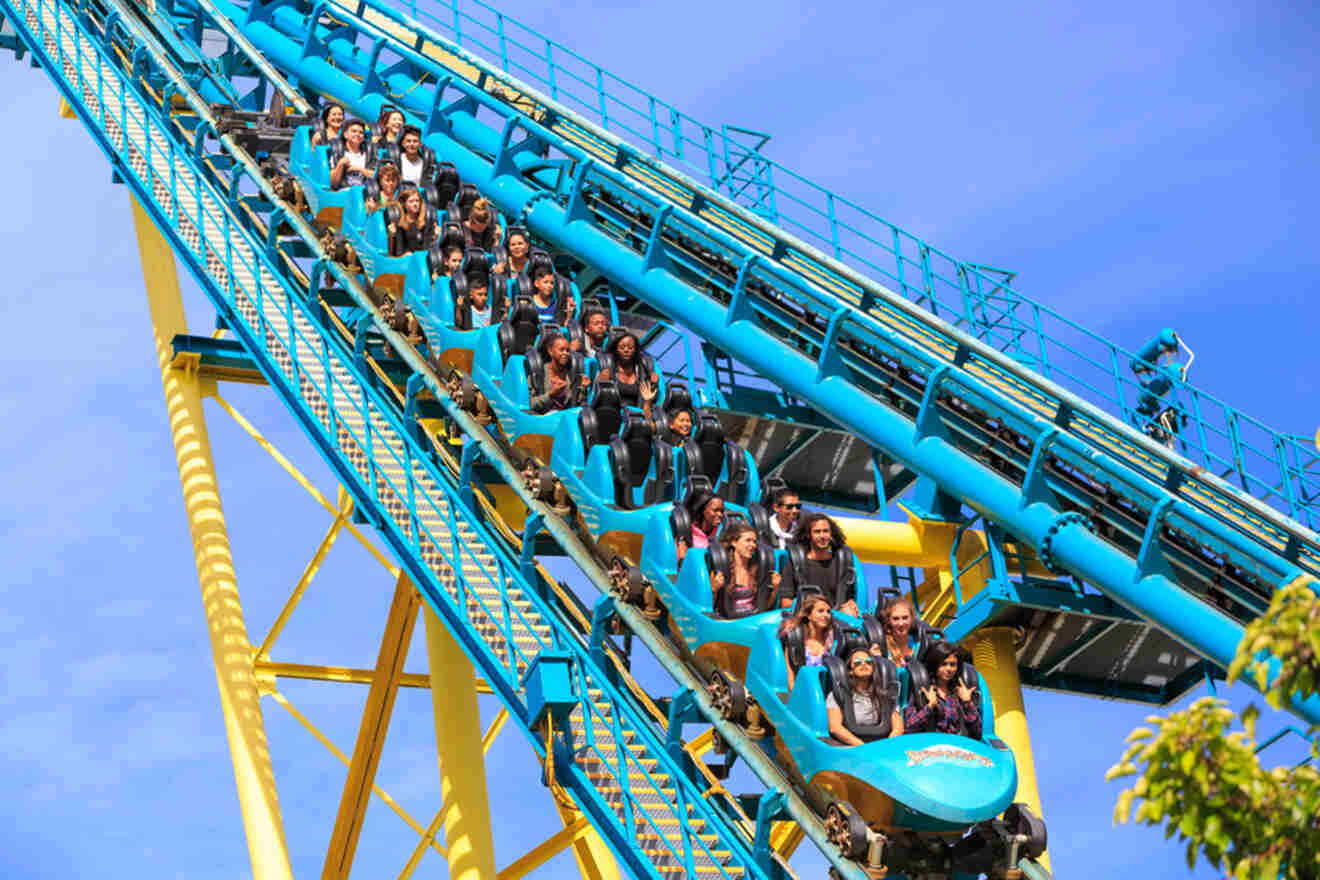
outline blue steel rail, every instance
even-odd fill
[[[740,138],[746,130],[706,125],[479,0],[334,0],[335,4],[371,19],[378,10],[419,35],[413,46],[446,42],[484,73],[496,70],[529,83],[545,96],[534,116],[551,109],[600,129],[599,135],[562,129],[611,164],[622,154],[617,136],[639,146],[656,159],[681,168],[715,192],[723,193],[787,233],[788,244],[825,275],[825,286],[844,291],[862,279],[837,270],[847,267],[895,292],[1135,426],[1145,425],[1151,417],[1138,411],[1144,388],[1130,366],[1138,356],[1057,311],[1011,289],[1012,276],[1000,270],[956,259],[862,207],[771,160]],[[1310,439],[1275,430],[1188,383],[1177,381],[1160,405],[1174,408],[1187,422],[1176,439],[1178,451],[1196,465],[1233,482],[1311,528],[1320,524],[1320,459]],[[651,173],[684,190],[684,179],[661,165],[650,165]],[[512,87],[524,98],[528,92],[517,82]]]
[[[437,53],[453,62],[457,48],[434,45],[421,35],[402,41],[402,25],[390,20],[388,32],[361,20],[346,21],[340,6],[330,27],[286,4],[239,8],[222,2],[271,62],[309,88],[343,101],[360,115],[372,116],[384,102],[399,105],[423,123],[426,141],[508,214],[524,222],[535,235],[596,267],[616,283],[795,395],[1037,548],[1054,566],[1076,574],[1222,667],[1235,655],[1243,620],[1257,613],[1275,587],[1320,569],[1320,542],[1313,533],[1008,358],[886,291],[863,287],[831,292],[819,264],[767,237],[742,211],[711,192],[676,189],[672,176],[644,187],[626,173],[633,163],[626,154],[611,164],[527,115],[524,102],[493,94],[437,63]],[[1221,574],[1254,582],[1257,588],[1236,591],[1235,621],[1178,582],[1190,572],[1218,583]],[[1320,717],[1319,699],[1299,708],[1307,717]]]
[[[573,795],[622,861],[639,876],[664,877],[656,861],[702,877],[772,877],[745,837],[692,780],[665,739],[605,667],[604,656],[564,619],[527,562],[490,533],[458,488],[337,336],[321,327],[318,305],[288,280],[276,248],[259,239],[239,216],[237,190],[226,195],[199,170],[200,147],[180,142],[180,133],[121,69],[104,36],[91,31],[91,16],[79,15],[58,0],[2,0],[0,6],[124,180],[174,246],[198,282],[321,453],[374,520],[428,602],[455,635],[542,758],[547,747],[556,750],[556,777]],[[524,680],[537,663],[565,664],[571,700],[553,740],[539,728]],[[328,269],[347,287],[351,279],[321,260],[312,277]],[[150,62],[149,53],[133,52],[130,64]],[[660,842],[649,847],[637,845],[639,834]],[[842,864],[846,877],[860,877],[855,866]]]

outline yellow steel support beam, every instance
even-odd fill
[[[289,598],[254,656],[258,662],[267,659],[275,641],[281,633],[348,519],[352,515],[353,502],[346,490],[341,485],[337,498],[337,515],[302,573]]]
[[[220,395],[213,392],[212,395],[218,405],[246,432],[300,485],[329,513],[337,515],[339,511],[313,484],[240,413]],[[399,570],[382,552],[350,519],[344,525],[393,577],[398,578]]]
[[[1027,804],[1038,816],[1043,817],[1031,743],[1024,708],[1021,684],[1014,643],[1015,633],[1008,627],[991,627],[976,631],[971,637],[974,662],[986,681],[995,709],[995,731],[997,736],[1009,745],[1015,757],[1018,771],[1018,788],[1015,800]],[[1048,868],[1049,862],[1047,853],[1040,861]]]
[[[412,875],[419,864],[428,846],[436,846],[434,839],[442,824],[446,810],[443,806],[437,813],[414,849],[399,876],[398,880],[408,880]]]
[[[955,525],[912,518],[905,522],[845,517],[837,517],[836,521],[846,536],[849,545],[863,562],[918,567],[948,566],[949,555],[956,529]]]
[[[280,705],[334,756],[346,767],[351,763],[349,757],[341,750],[280,692],[274,691],[269,695]],[[386,792],[373,782],[371,791],[378,797],[416,833],[424,837],[424,842],[429,841],[428,845],[442,855],[446,855],[446,850],[441,844],[426,836],[426,832],[422,825],[404,809]]]
[[[76,119],[77,115],[75,111],[67,101],[67,100],[61,97],[59,105],[59,117],[66,119]]]
[[[289,678],[341,683],[370,684],[374,675],[374,670],[333,666],[257,661],[254,665],[256,672],[263,676]],[[398,686],[421,689],[429,689],[432,683],[428,674],[402,673]],[[491,686],[483,679],[474,679],[474,685],[478,694],[494,694]]]
[[[213,463],[203,407],[203,385],[195,375],[170,369],[173,336],[188,331],[172,249],[141,205],[133,199],[132,210],[144,274],[156,350],[207,621],[220,698],[254,878],[258,880],[291,880],[292,875],[252,660]]]
[[[496,875],[488,796],[474,668],[462,649],[433,611],[427,608],[424,613],[438,754],[442,776],[443,800],[446,806],[444,824],[448,855],[450,880],[489,880]]]
[[[501,707],[498,713],[482,736],[482,748],[483,754],[487,754],[491,747],[506,723],[508,719],[508,712],[506,707]]]
[[[594,828],[589,827],[584,833],[574,835],[571,844],[581,880],[620,880],[620,874],[612,853],[607,845]],[[580,812],[568,808],[555,799],[556,808],[566,829],[578,822],[583,817]],[[511,865],[506,871],[512,870]]]
[[[348,880],[375,775],[383,748],[421,598],[406,575],[399,575],[383,635],[377,661],[322,874],[323,880]]]
[[[772,827],[770,840],[771,846],[782,857],[787,860],[795,851],[804,838],[805,833],[801,826],[794,821],[774,822]]]
[[[548,861],[579,838],[584,837],[592,831],[591,825],[586,817],[579,814],[578,817],[513,863],[498,873],[497,880],[518,880]]]

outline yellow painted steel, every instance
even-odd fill
[[[575,835],[572,841],[572,851],[582,880],[620,880],[621,876],[613,856],[607,845],[594,828],[589,827],[584,833]],[[579,812],[567,808],[556,799],[555,806],[562,821],[567,829],[583,815]]]
[[[590,822],[585,816],[579,814],[577,818],[568,823],[560,830],[501,871],[497,876],[497,880],[518,880],[548,861],[576,840],[585,836],[591,832]]]
[[[508,711],[506,707],[501,708],[483,735],[482,740],[482,748],[483,754],[487,753],[491,747],[506,723],[508,719]]]
[[[374,670],[334,666],[275,662],[266,660],[257,660],[254,665],[258,676],[269,678],[281,677],[339,683],[370,684],[374,674]],[[402,673],[399,683],[401,687],[429,689],[432,683],[428,674]],[[474,679],[474,685],[478,694],[494,694],[491,686],[483,679]]]
[[[846,535],[848,543],[862,562],[918,567],[948,566],[950,551],[957,526],[946,523],[920,520],[914,517],[905,522],[845,517],[836,517],[836,521]]]
[[[383,750],[403,668],[416,620],[420,597],[406,575],[399,575],[383,635],[376,665],[330,842],[322,875],[323,880],[348,880],[370,797],[370,792]]]
[[[991,627],[976,631],[973,635],[972,653],[976,667],[984,677],[995,707],[995,732],[1013,751],[1018,769],[1018,788],[1015,800],[1024,803],[1043,819],[1044,815],[1042,810],[1033,754],[1024,708],[1021,684],[1014,643],[1015,632],[1007,627]],[[1049,862],[1047,854],[1039,860],[1048,868]]]
[[[416,869],[425,853],[428,846],[436,845],[434,839],[442,824],[446,810],[443,806],[437,813],[414,849],[399,876],[398,880],[408,880]]]
[[[350,763],[349,757],[340,749],[280,692],[274,691],[269,695],[282,707],[338,760],[347,767]],[[371,791],[378,797],[416,833],[422,836],[425,843],[442,855],[446,855],[445,847],[433,839],[427,837],[426,831],[420,823],[405,810],[386,792],[377,784],[372,782]]]
[[[339,511],[313,484],[240,413],[231,404],[218,394],[212,393],[216,403],[247,433],[300,485],[331,514],[338,515]],[[398,578],[399,570],[382,552],[350,519],[344,525],[390,574],[394,578]]]
[[[301,575],[290,596],[255,655],[257,661],[268,659],[271,648],[282,631],[338,536],[344,525],[352,514],[353,503],[350,495],[340,486],[337,501],[338,513]]]
[[[61,97],[59,105],[59,114],[61,118],[68,119],[76,119],[77,115],[72,106],[65,99]]]
[[[488,483],[485,487],[494,500],[497,512],[507,526],[516,533],[521,532],[524,527],[527,514],[527,507],[514,489],[502,483]]]
[[[802,827],[793,821],[783,821],[773,823],[770,840],[771,847],[785,859],[791,857],[805,837],[805,832]]]
[[[259,880],[291,880],[292,874],[252,660],[214,468],[202,401],[206,388],[196,375],[171,368],[173,336],[188,332],[174,257],[169,245],[140,204],[133,199],[132,209],[168,414],[207,622],[220,697],[254,879]]]
[[[457,642],[432,610],[427,608],[424,613],[438,754],[442,776],[443,799],[446,806],[444,823],[451,880],[488,880],[496,875],[488,796],[474,667]]]

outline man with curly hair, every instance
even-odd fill
[[[858,616],[856,560],[840,528],[833,519],[822,513],[812,513],[801,516],[794,537],[794,542],[800,550],[792,552],[793,564],[788,566],[781,585],[780,598],[781,607],[789,607],[801,586],[810,585],[820,589],[838,612],[853,616]]]

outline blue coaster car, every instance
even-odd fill
[[[641,412],[620,406],[612,382],[599,382],[595,387],[591,404],[580,409],[575,418],[562,420],[554,441],[551,469],[574,499],[586,527],[600,545],[635,564],[642,558],[644,540],[654,520],[667,523],[677,487],[684,484],[690,471],[691,445],[675,445],[655,436],[650,423]]]
[[[313,217],[320,225],[341,229],[348,225],[357,225],[365,215],[362,187],[350,187],[339,190],[332,189],[329,176],[329,147],[325,145],[313,147],[310,140],[312,128],[305,126],[297,129],[292,142],[290,156],[290,172],[297,177]]]
[[[882,830],[958,831],[1002,813],[1011,803],[1017,786],[1016,765],[1011,751],[993,735],[993,710],[984,681],[977,672],[984,734],[980,740],[944,734],[910,734],[855,746],[842,746],[830,736],[824,700],[832,685],[827,667],[801,667],[790,695],[787,691],[787,673],[783,649],[774,629],[761,630],[749,654],[745,681],[747,690],[776,732],[776,747],[808,785],[819,786],[835,800],[849,801],[868,826]]]

